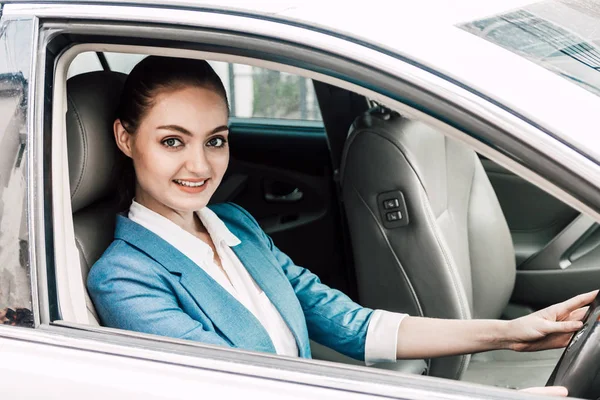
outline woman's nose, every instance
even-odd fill
[[[186,167],[190,172],[195,174],[201,177],[205,177],[210,170],[210,166],[208,162],[207,158],[202,148],[200,151],[191,151],[188,156],[186,162]]]

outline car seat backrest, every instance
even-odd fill
[[[113,239],[115,225],[116,207],[115,197],[117,172],[115,167],[119,151],[114,141],[113,126],[116,110],[126,75],[108,71],[99,71],[74,76],[67,81],[67,102],[68,108],[66,118],[70,185],[73,217],[76,245],[79,251],[83,279],[85,283],[89,269],[111,243]],[[98,323],[98,318],[89,295],[85,289],[86,303],[89,319],[93,323]]]
[[[481,318],[498,318],[507,304],[513,288],[516,273],[514,251],[509,230],[496,196],[476,153],[461,143],[449,138],[421,122],[410,120],[383,108],[376,108],[359,117],[352,126],[344,150],[341,173],[342,194],[352,241],[360,300],[365,306],[403,312],[418,316],[458,319]],[[392,227],[382,219],[388,214],[381,203],[381,194],[400,191],[406,204],[407,225]],[[443,357],[430,362],[432,375],[458,379],[466,367],[468,357]]]

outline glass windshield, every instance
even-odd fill
[[[570,80],[596,95],[600,95],[600,2],[592,0],[551,0],[532,4],[525,7],[460,25],[461,28],[528,59],[561,76]]]

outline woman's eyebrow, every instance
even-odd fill
[[[157,129],[169,130],[179,132],[186,135],[190,136],[194,136],[193,135],[191,132],[184,128],[180,126],[176,125],[161,125],[163,126],[158,126]]]
[[[223,125],[216,128],[211,131],[211,134],[213,134],[224,131],[228,131],[229,129],[230,128],[226,125]]]
[[[193,133],[182,127],[177,125],[161,125],[163,126],[158,126],[157,129],[169,130],[179,132],[186,135],[191,136],[193,136]],[[229,130],[229,127],[227,125],[223,125],[213,129],[209,134],[214,134],[220,132]]]

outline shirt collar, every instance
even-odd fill
[[[155,212],[133,200],[129,210],[128,217],[133,221],[156,233],[164,239],[170,242],[169,239],[180,236],[182,231],[189,234],[189,233],[167,218]],[[227,227],[221,219],[211,210],[207,206],[196,212],[202,223],[207,230],[214,243],[223,243],[230,247],[240,244],[241,242]]]
[[[224,242],[228,247],[236,246],[242,242],[231,232],[220,218],[208,207],[205,207],[195,212],[196,213],[214,241]]]

